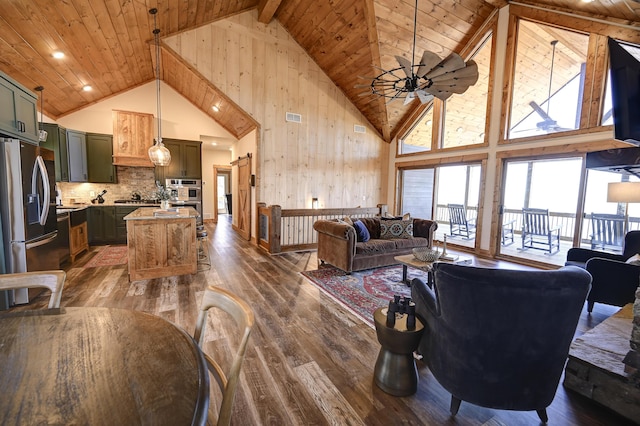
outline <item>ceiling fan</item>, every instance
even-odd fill
[[[379,69],[383,72],[375,77],[359,77],[368,80],[372,80],[370,84],[355,85],[356,88],[370,88],[367,92],[360,94],[360,96],[376,95],[390,99],[387,103],[404,96],[404,105],[409,104],[416,96],[424,104],[436,97],[444,101],[454,93],[461,94],[478,81],[478,66],[472,59],[466,63],[456,52],[451,54],[443,60],[434,52],[424,51],[419,63],[414,63],[416,43],[416,35],[418,0],[416,0],[414,16],[413,49],[410,61],[403,57],[396,55],[399,66],[389,70]]]

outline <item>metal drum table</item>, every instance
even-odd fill
[[[396,396],[406,396],[414,394],[417,390],[418,374],[413,353],[418,347],[425,326],[417,317],[415,329],[408,331],[406,323],[408,314],[397,315],[394,327],[387,327],[387,307],[377,309],[374,313],[374,321],[378,340],[381,345],[381,349],[378,355],[374,371],[374,380],[377,386],[387,393]]]

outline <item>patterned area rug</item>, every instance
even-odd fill
[[[127,247],[126,245],[120,245],[116,246],[105,246],[88,262],[83,266],[86,268],[112,266],[126,264],[128,260]]]
[[[393,295],[410,296],[410,287],[401,282],[402,276],[402,265],[393,266],[355,272],[350,275],[332,266],[324,266],[317,270],[301,272],[306,278],[335,301],[353,313],[373,328],[373,313],[378,307],[387,306]],[[409,279],[419,277],[426,280],[426,273],[409,267],[408,273]]]

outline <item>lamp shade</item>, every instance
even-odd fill
[[[640,203],[640,182],[614,182],[608,184],[607,201],[609,202],[632,203]]]

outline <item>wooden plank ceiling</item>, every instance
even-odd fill
[[[55,119],[154,79],[153,51],[150,47],[154,20],[147,10],[153,7],[160,9],[157,16],[161,38],[255,8],[262,23],[276,18],[356,106],[388,142],[419,102],[404,106],[401,100],[389,103],[375,96],[358,96],[364,91],[353,86],[365,82],[357,76],[376,76],[380,69],[397,68],[396,55],[412,59],[414,0],[355,0],[349,1],[305,0],[144,0],[130,1],[106,0],[70,0],[61,2],[46,0],[2,0],[0,4],[0,69],[27,87],[44,86],[44,110],[46,115]],[[419,0],[416,59],[427,49],[445,58],[450,52],[461,52],[490,16],[509,2],[502,0]],[[173,68],[162,77],[167,83],[238,137],[257,124],[236,106],[235,112],[243,115],[243,124],[234,123],[235,114],[213,116],[210,102],[229,100],[167,49],[163,49],[163,61]],[[632,0],[596,0],[588,4],[578,0],[519,0],[518,3],[590,16],[600,19],[613,19],[628,25],[640,25],[640,4]],[[54,59],[51,55],[56,49],[66,54],[63,60]],[[180,84],[181,73],[187,75],[191,84]],[[94,88],[89,93],[81,90],[86,83]]]

